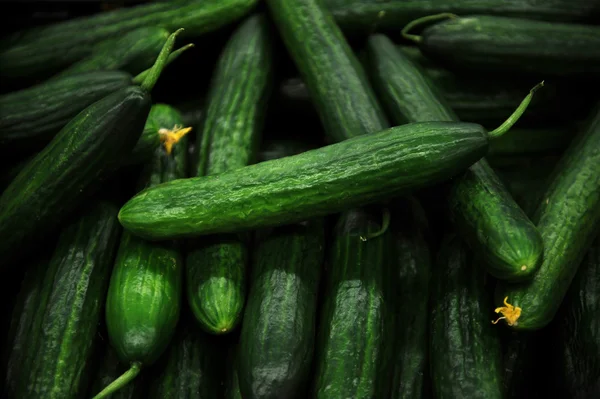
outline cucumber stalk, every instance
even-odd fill
[[[527,108],[532,99],[534,93],[540,88],[544,86],[544,80],[532,88],[527,96],[523,100],[514,112],[497,128],[489,132],[490,139],[498,138],[508,131],[520,118]]]
[[[437,21],[447,19],[458,18],[458,15],[451,13],[440,13],[419,18],[414,20],[409,23],[402,29],[401,34],[405,39],[412,41],[416,43],[421,43],[423,40],[422,36],[418,35],[410,34],[408,32],[415,27],[429,22]]]
[[[99,393],[92,399],[99,399],[107,397],[120,389],[126,385],[131,381],[138,375],[141,370],[141,362],[132,362],[130,369],[123,374],[107,386]]]
[[[176,59],[184,52],[189,49],[194,47],[194,43],[190,43],[176,50],[169,54],[165,67],[172,63]],[[149,74],[152,68],[150,68],[141,72],[136,76],[134,77],[133,82],[136,84],[141,84]]]
[[[388,208],[384,208],[383,211],[383,217],[382,226],[380,230],[371,234],[364,236],[361,235],[360,238],[362,241],[366,241],[377,237],[385,233],[387,230],[389,226],[390,222],[390,213]]]
[[[181,28],[173,33],[168,37],[153,66],[149,69],[147,74],[144,78],[141,84],[142,88],[149,92],[152,90],[164,68],[168,62],[169,57],[173,49],[176,37],[185,29]]]

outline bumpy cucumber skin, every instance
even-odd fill
[[[371,212],[364,209],[353,209],[341,214],[335,229],[333,245],[331,250],[325,296],[318,325],[315,378],[313,382],[313,395],[317,398],[346,398],[387,397],[387,392],[381,391],[390,375],[382,372],[391,354],[385,340],[394,323],[387,284],[392,280],[390,261],[392,245],[390,230],[377,237],[363,241],[361,237],[381,230],[381,212]]]
[[[125,372],[129,368],[129,364],[124,363],[120,361],[114,349],[107,343],[103,349],[102,354],[102,359],[100,365],[96,371],[88,393],[87,397],[92,397],[97,394],[108,385]],[[142,374],[133,381],[112,394],[109,398],[113,399],[141,399],[143,396],[144,383]]]
[[[5,147],[12,146],[23,147],[28,149],[41,148],[47,143],[66,125],[84,109],[112,93],[132,84],[132,76],[124,72],[116,71],[89,72],[65,77],[0,96],[0,146]]]
[[[490,298],[486,286],[485,271],[477,266],[469,252],[468,248],[456,235],[448,234],[444,239],[437,258],[432,281],[430,347],[431,376],[434,396],[440,398],[450,397],[457,398],[477,398],[486,399],[503,397],[502,374],[502,356],[499,337],[495,328],[490,321],[489,312]]]
[[[135,234],[151,240],[245,230],[298,222],[388,198],[445,180],[459,173],[482,157],[488,149],[487,133],[480,125],[450,122],[428,122],[397,126],[384,131],[358,137],[293,156],[259,163],[220,174],[179,180],[145,190],[128,201],[121,209],[119,217],[123,226]]]
[[[267,102],[272,88],[271,75],[273,59],[268,21],[263,14],[249,16],[232,35],[222,53],[216,66],[212,82],[202,134],[198,136],[199,159],[196,176],[212,175],[240,168],[255,162],[262,131]],[[191,243],[186,262],[187,290],[188,301],[192,310],[204,330],[214,334],[228,333],[239,325],[246,297],[246,268],[248,257],[247,245],[242,238],[235,235],[219,235]]]
[[[69,122],[41,152],[23,169],[5,190],[0,198],[0,236],[5,237],[0,246],[0,253],[4,260],[19,256],[24,249],[22,242],[30,243],[52,230],[84,200],[86,196],[98,188],[98,183],[110,176],[118,166],[120,159],[130,153],[139,137],[150,109],[150,95],[138,86],[130,86],[108,95],[85,109]]]
[[[451,185],[448,199],[450,214],[460,233],[464,236],[471,247],[482,257],[489,272],[497,278],[512,281],[523,281],[531,278],[538,268],[541,262],[543,246],[541,238],[534,225],[510,195],[486,160],[483,158],[457,177]],[[386,36],[376,35],[369,38],[368,44],[370,69],[377,88],[382,93],[394,121],[399,124],[431,120],[458,120],[437,89],[419,66],[397,50],[393,43]]]
[[[317,296],[324,255],[324,224],[320,218],[301,224],[283,226],[273,230],[258,246],[254,263],[252,281],[244,316],[239,346],[239,380],[242,396],[252,398],[283,398],[304,397],[312,362],[317,308]]]
[[[589,25],[554,23],[518,18],[499,17],[484,15],[472,15],[464,17],[449,19],[427,27],[422,33],[423,40],[419,46],[424,55],[451,68],[461,68],[494,71],[534,73],[538,75],[551,76],[597,75],[600,70],[600,27]]]
[[[91,54],[95,44],[105,39],[117,36],[138,28],[151,26],[164,28],[171,32],[181,28],[185,29],[180,36],[194,37],[215,30],[240,18],[256,6],[257,0],[220,0],[200,1],[179,0],[175,1],[139,5],[79,18],[18,33],[18,37],[0,53],[1,77],[26,77],[55,72]]]
[[[520,318],[511,328],[517,330],[539,330],[552,321],[586,252],[600,228],[600,106],[597,105],[591,115],[586,126],[574,139],[548,179],[548,186],[532,219],[541,235],[544,246],[543,262],[531,281],[521,284],[499,284],[496,290],[496,304],[501,307],[503,299],[507,296],[509,303],[522,309]]]
[[[51,286],[44,309],[42,301],[38,305],[38,313],[26,334],[25,352],[15,374],[19,381],[16,397],[75,398],[85,392],[92,354],[94,347],[98,324],[101,316],[102,305],[119,236],[121,230],[116,217],[117,207],[107,202],[97,202],[86,209],[79,219],[66,227],[63,231],[47,270],[55,272],[54,276],[47,276]]]
[[[348,138],[383,130],[390,126],[362,67],[332,16],[320,0],[299,0],[293,1],[267,0],[267,6],[287,48],[308,88],[326,132],[331,140],[340,141]]]

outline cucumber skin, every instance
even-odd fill
[[[250,398],[283,398],[304,397],[312,363],[317,306],[317,297],[324,256],[324,224],[322,219],[315,219],[302,224],[288,225],[273,229],[268,237],[258,244],[253,270],[252,282],[245,311],[239,346],[239,356],[238,377],[242,396]]]
[[[51,231],[98,187],[98,183],[110,176],[118,166],[120,159],[130,153],[140,136],[150,108],[151,97],[142,89],[136,86],[130,86],[108,95],[85,109],[67,124],[43,150],[23,169],[5,190],[0,198],[0,236],[5,237],[0,248],[0,254],[5,260],[18,257],[24,249],[19,243],[27,242],[31,243]],[[8,265],[4,261],[3,268]]]
[[[272,18],[278,29],[287,49],[307,86],[327,135],[334,142],[361,135],[383,130],[389,126],[386,116],[378,102],[376,96],[362,67],[330,13],[320,0],[298,0],[291,2],[276,0],[266,0]]]
[[[129,200],[121,209],[119,217],[123,226],[134,234],[152,240],[246,230],[297,222],[388,198],[445,180],[459,173],[485,155],[488,148],[487,132],[479,125],[453,122],[427,122],[398,126],[376,133],[360,136],[293,156],[259,163],[224,173],[169,182],[144,191]],[[415,154],[414,148],[423,149]]]
[[[29,150],[33,148],[40,149],[50,141],[57,133],[83,110],[110,94],[128,86],[132,84],[132,76],[124,72],[116,71],[97,71],[62,77],[53,81],[45,82],[32,87],[0,96],[0,146],[4,147],[13,146]]]
[[[312,398],[364,398],[387,397],[387,392],[383,391],[388,375],[383,372],[391,352],[386,346],[386,339],[394,323],[389,296],[390,292],[386,292],[387,283],[393,279],[389,260],[392,248],[391,231],[387,230],[384,234],[365,242],[359,237],[377,232],[381,227],[381,212],[370,212],[363,209],[353,209],[341,214],[335,229],[332,247],[329,256],[329,268],[325,290],[326,294],[322,306],[317,335],[317,350],[315,356],[316,367]]]
[[[418,45],[425,56],[450,68],[472,69],[489,71],[518,72],[549,76],[596,76],[600,71],[600,26],[555,23],[516,18],[498,17],[482,15],[472,15],[465,17],[449,19],[427,27],[422,34],[423,41]]]
[[[513,199],[484,157],[457,177],[450,186],[448,198],[450,215],[460,233],[464,236],[469,244],[484,260],[487,270],[497,278],[512,281],[522,281],[531,278],[540,265],[543,249],[541,238],[534,225]],[[368,42],[369,60],[371,73],[377,89],[385,100],[394,121],[398,124],[431,120],[459,120],[456,115],[444,100],[439,91],[419,66],[408,57],[399,52],[392,42],[384,35],[373,35]]]
[[[53,73],[91,54],[96,44],[108,38],[115,37],[141,27],[160,27],[172,32],[180,28],[185,28],[180,37],[193,37],[212,31],[237,20],[255,7],[257,0],[226,0],[198,1],[181,0],[165,3],[154,3],[135,6],[74,19],[17,33],[18,39],[16,39],[0,52],[1,77],[28,77]]]
[[[544,193],[532,219],[542,237],[544,246],[544,258],[539,270],[530,282],[516,285],[499,284],[496,290],[496,302],[500,307],[504,298],[508,297],[509,303],[522,309],[521,316],[511,328],[515,330],[539,330],[552,321],[585,254],[600,229],[600,140],[600,105],[596,105],[588,120],[587,124],[573,140],[548,179],[548,186]]]
[[[490,302],[485,286],[485,273],[483,269],[478,269],[466,245],[454,235],[447,235],[442,243],[437,258],[432,281],[430,347],[431,374],[434,397],[443,398],[503,398],[502,373],[502,354],[496,328],[491,324],[488,311]]]
[[[97,202],[85,210],[79,219],[66,227],[62,233],[47,270],[56,272],[53,276],[49,276],[50,287],[45,308],[40,302],[34,327],[26,331],[26,340],[24,357],[16,373],[20,381],[15,397],[76,398],[85,391],[98,326],[101,315],[102,305],[119,236],[121,230],[116,217],[118,208],[111,203]]]
[[[240,168],[255,162],[262,133],[267,104],[272,88],[273,55],[268,22],[264,15],[256,14],[245,19],[230,37],[218,60],[212,80],[202,135],[198,137],[199,157],[196,176],[212,175]],[[235,235],[219,235],[190,243],[186,261],[187,295],[191,309],[204,330],[214,334],[228,333],[237,327],[241,321],[246,295],[248,252],[247,244],[242,238]]]

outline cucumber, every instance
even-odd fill
[[[430,347],[431,374],[434,397],[443,398],[483,398],[487,399],[503,397],[502,373],[502,355],[499,337],[488,317],[487,310],[490,302],[488,286],[490,282],[482,268],[478,268],[477,264],[462,241],[456,235],[448,234],[444,239],[438,254],[432,280]]]
[[[37,300],[31,297],[33,309],[23,312],[19,321],[19,331],[13,344],[8,370],[9,397],[78,398],[85,392],[102,308],[101,304],[104,297],[120,231],[117,219],[117,207],[107,201],[97,201],[85,207],[75,220],[67,225],[62,231],[56,248],[49,263],[42,270],[36,269]]]
[[[96,371],[88,392],[86,397],[91,397],[113,381],[116,378],[120,376],[123,372],[127,370],[128,366],[120,361],[115,350],[107,342],[102,351],[102,359],[100,365]],[[144,397],[144,386],[143,373],[139,378],[135,381],[116,392],[111,395],[111,399],[140,399]]]
[[[532,278],[541,263],[543,247],[541,238],[534,225],[513,198],[483,157],[479,162],[475,163],[450,184],[448,196],[448,206],[451,217],[460,233],[474,250],[482,257],[488,271],[497,278],[513,281],[521,281]],[[399,52],[386,36],[379,34],[370,37],[368,43],[368,59],[372,78],[378,91],[390,111],[395,123],[430,121],[455,121],[459,119],[442,97],[440,92],[418,65]]]
[[[42,76],[54,73],[90,55],[93,51],[96,44],[106,39],[113,38],[141,27],[158,27],[172,31],[183,27],[185,31],[182,36],[194,37],[217,29],[242,17],[256,5],[257,0],[177,0],[169,2],[157,2],[139,5],[77,18],[20,32],[14,35],[14,39],[7,39],[8,44],[0,53],[0,76],[8,78]]]
[[[441,64],[450,68],[491,72],[531,73],[544,76],[596,76],[600,71],[600,27],[591,25],[573,24],[539,21],[522,18],[516,18],[482,15],[473,15],[460,17],[438,14],[413,21],[404,28],[403,33],[405,38],[415,41],[424,55]],[[444,18],[443,20],[425,28],[420,36],[408,34],[408,30],[419,23]]]
[[[552,321],[587,250],[600,229],[600,154],[598,150],[600,143],[600,104],[597,104],[584,129],[579,132],[548,178],[548,187],[543,194],[532,219],[543,239],[544,249],[543,263],[532,280],[526,283],[508,285],[499,283],[496,294],[497,313],[501,313],[508,326],[514,330],[539,330]]]
[[[519,0],[456,0],[452,2],[441,0],[325,0],[325,4],[345,33],[370,33],[376,30],[391,31],[398,30],[415,18],[423,17],[434,13],[449,12],[460,14],[488,14],[510,16],[551,21],[578,22],[587,22],[592,21],[600,17],[596,2],[584,0],[571,1],[567,0],[547,0],[543,2],[535,2]]]
[[[96,399],[103,398],[119,390],[137,376],[142,369],[156,362],[166,349],[172,339],[179,319],[182,295],[183,258],[179,242],[150,243],[127,232],[123,233],[108,290],[106,305],[106,322],[109,339],[121,362],[128,365],[129,369],[93,397]],[[159,147],[151,161],[145,165],[140,177],[139,186],[143,188],[184,177],[187,166],[187,138],[184,138],[177,146],[172,154],[167,154],[165,149]]]
[[[267,102],[271,91],[272,53],[268,22],[264,15],[257,14],[249,17],[233,32],[221,54],[213,76],[202,133],[198,138],[199,157],[196,176],[209,176],[241,168],[256,161],[256,155],[262,132]],[[188,302],[193,312],[203,329],[212,334],[227,334],[239,325],[246,297],[246,268],[248,252],[244,239],[235,235],[211,236],[189,244],[186,262],[186,287]]]
[[[429,352],[428,347],[429,302],[431,267],[431,259],[427,218],[419,202],[413,198],[399,198],[394,204],[392,221],[390,227],[392,231],[394,247],[395,275],[392,280],[396,294],[393,303],[396,322],[394,330],[395,349],[394,354],[391,398],[423,398],[427,383],[424,377],[427,373]]]
[[[327,135],[333,141],[339,141],[356,136],[383,130],[389,126],[386,116],[378,103],[374,92],[362,67],[330,13],[319,0],[297,0],[293,2],[274,0],[266,0],[269,11],[287,49],[307,86]]]
[[[557,317],[558,325],[558,333],[555,337],[555,343],[559,350],[559,354],[554,359],[561,373],[558,380],[564,383],[564,397],[580,398],[587,397],[593,397],[599,392],[600,384],[600,301],[598,297],[600,293],[600,235],[588,251],[577,273],[561,306],[561,317]]]
[[[371,398],[388,397],[383,388],[390,376],[384,372],[387,360],[391,353],[384,339],[392,328],[394,321],[387,284],[392,278],[390,259],[392,245],[390,229],[377,237],[364,240],[364,238],[381,231],[381,212],[363,208],[342,213],[335,228],[329,263],[329,267],[317,336],[317,350],[315,356],[316,369],[313,389],[315,398]]]
[[[24,249],[23,242],[30,244],[48,234],[70,213],[98,188],[99,183],[111,175],[118,167],[122,157],[130,153],[141,134],[151,106],[150,91],[158,78],[173,46],[178,30],[168,39],[151,72],[140,86],[135,85],[127,86],[99,100],[83,110],[62,129],[52,140],[17,176],[5,190],[0,198],[0,236],[5,237],[0,245],[0,256],[6,261],[21,256]],[[3,262],[2,269],[8,268],[8,262]]]
[[[135,75],[151,67],[154,61],[160,52],[164,43],[167,39],[169,35],[169,31],[163,28],[157,27],[143,27],[129,32],[122,36],[108,39],[97,44],[89,56],[71,65],[51,78],[54,79],[59,77],[93,71],[121,70]]]

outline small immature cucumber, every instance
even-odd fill
[[[568,289],[587,250],[600,229],[600,150],[600,104],[597,104],[586,125],[573,140],[548,179],[548,186],[544,193],[532,219],[543,239],[544,249],[543,261],[538,271],[530,282],[519,284],[498,284],[495,301],[499,306],[496,310],[513,330],[539,330],[552,321]]]

